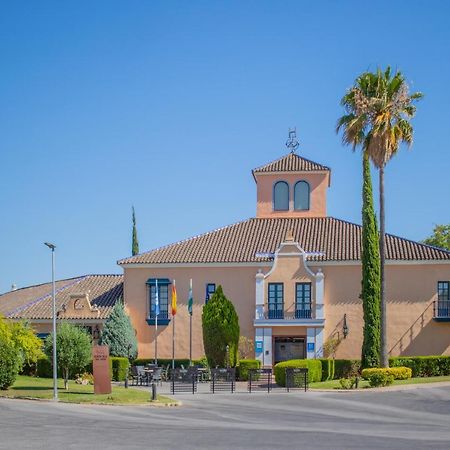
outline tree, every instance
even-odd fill
[[[19,350],[16,346],[14,341],[12,332],[8,322],[1,317],[0,318],[0,390],[7,390],[15,381],[20,370],[22,358]]]
[[[346,109],[347,114],[339,119],[337,129],[344,129],[343,139],[344,143],[355,143],[360,144],[379,171],[380,230],[379,236],[380,258],[380,290],[381,320],[381,345],[380,354],[382,367],[388,367],[386,324],[385,273],[385,213],[384,174],[386,165],[397,152],[402,142],[411,147],[413,140],[413,128],[410,122],[416,112],[414,102],[422,98],[423,94],[419,92],[410,94],[408,85],[402,73],[398,71],[393,75],[389,66],[385,71],[378,69],[376,73],[366,72],[357,78],[354,85],[343,98],[341,102]]]
[[[139,244],[137,235],[136,222],[134,205],[132,208],[132,225],[133,223],[132,230],[132,255],[134,256],[138,254],[139,252]]]
[[[133,327],[130,318],[126,312],[121,298],[116,303],[112,311],[103,328],[100,342],[103,345],[108,345],[111,356],[132,358],[135,359],[137,355],[137,342],[134,328]]]
[[[0,316],[0,389],[6,389],[13,384],[18,374],[22,369],[24,364],[32,364],[37,362],[37,359],[43,356],[42,349],[42,342],[35,334],[33,330],[27,322],[15,322],[7,320]]]
[[[446,225],[436,225],[433,230],[433,234],[429,237],[424,240],[423,243],[448,250],[450,250],[450,224]]]
[[[203,338],[205,353],[210,367],[224,367],[228,364],[232,367],[236,367],[238,356],[238,349],[240,332],[238,316],[231,301],[227,299],[223,292],[223,288],[219,285],[209,301],[203,308],[202,319]],[[229,359],[227,362],[227,345]]]
[[[59,325],[56,333],[57,361],[58,367],[63,375],[64,383],[64,388],[68,390],[68,384],[69,376],[77,371],[82,371],[92,358],[92,347],[91,338],[86,331],[78,327],[67,322],[64,322]],[[51,333],[45,340],[44,350],[49,359],[52,359],[53,347],[53,337]]]
[[[361,297],[363,302],[364,328],[361,362],[362,368],[373,367],[379,367],[380,361],[380,316],[381,312],[380,303],[380,265],[379,238],[375,213],[373,205],[373,199],[370,169],[370,161],[366,151],[363,156],[363,191],[362,224],[362,290]]]

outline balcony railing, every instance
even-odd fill
[[[291,320],[302,319],[312,319],[312,313],[311,309],[307,310],[301,310],[291,311],[287,312],[283,310],[269,310],[264,312],[264,318],[272,320],[273,319]]]
[[[435,320],[448,321],[450,321],[450,300],[437,300],[439,301],[434,301],[433,306],[434,312],[433,316]]]

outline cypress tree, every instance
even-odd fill
[[[226,298],[220,285],[219,285],[209,301],[203,308],[202,317],[203,340],[205,352],[210,367],[224,367],[229,363],[231,367],[236,367],[238,356],[238,348],[240,332],[239,321],[236,311],[232,302]],[[228,356],[229,360],[227,362],[227,346],[229,351]]]
[[[109,345],[110,354],[111,356],[136,358],[137,354],[137,342],[134,329],[132,325],[129,317],[125,310],[122,300],[120,298],[116,303],[102,331],[101,340],[101,345]]]
[[[362,200],[363,200],[362,211],[362,292],[361,296],[363,304],[364,324],[364,332],[362,350],[362,368],[371,367],[379,367],[380,361],[380,316],[381,312],[380,299],[380,264],[379,237],[376,218],[374,210],[369,158],[367,152],[363,152],[363,183]]]
[[[139,251],[139,244],[137,235],[136,222],[134,205],[132,208],[132,225],[133,223],[132,232],[132,256],[138,255]]]

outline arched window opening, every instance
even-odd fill
[[[294,191],[294,210],[310,210],[310,188],[309,184],[305,181],[300,181],[295,184]]]
[[[289,186],[285,181],[280,181],[275,183],[274,187],[273,200],[273,207],[275,211],[289,211]]]

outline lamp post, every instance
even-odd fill
[[[51,250],[52,254],[52,307],[53,329],[53,400],[56,401],[58,400],[57,377],[57,360],[56,337],[56,300],[55,277],[55,251],[56,245],[46,242],[44,244]]]

